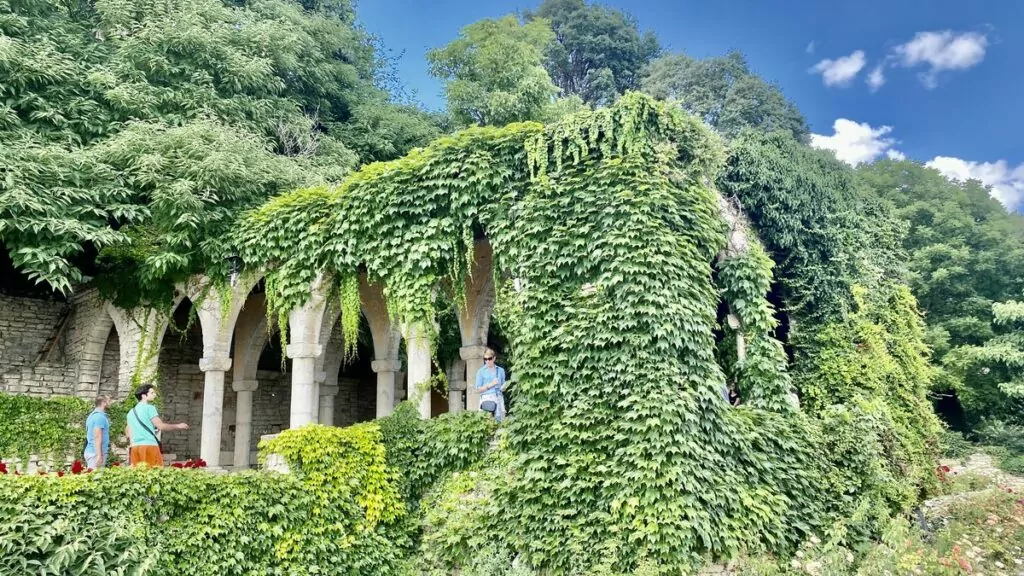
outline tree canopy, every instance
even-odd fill
[[[655,35],[649,31],[641,33],[636,19],[627,13],[583,0],[544,0],[535,11],[527,12],[527,20],[546,19],[554,31],[555,41],[548,47],[545,65],[552,79],[565,95],[577,95],[590,105],[609,104],[627,90],[639,88],[641,71],[648,62],[660,53],[660,45]]]
[[[429,51],[428,56],[432,74],[444,81],[449,111],[458,122],[464,125],[502,125],[519,121],[540,119],[546,106],[552,102],[558,91],[542,64],[544,50],[554,41],[554,36],[545,20],[536,20],[521,24],[513,14],[499,19],[478,21],[462,29],[460,37],[444,47]]]
[[[676,100],[689,112],[697,116],[726,135],[735,136],[744,128],[753,128],[768,131],[782,130],[801,142],[807,142],[810,131],[805,119],[794,103],[787,99],[776,85],[768,83],[751,71],[743,55],[734,51],[723,57],[695,59],[683,54],[666,55],[651,62],[645,70],[641,83],[642,90],[657,98]]]
[[[256,206],[270,196],[308,182],[337,180],[361,162],[392,158],[438,134],[433,119],[418,110],[391,102],[387,93],[375,84],[381,64],[370,38],[355,26],[349,2],[299,4],[282,0],[256,0],[227,5],[215,0],[180,0],[170,3],[103,1],[69,4],[35,0],[18,0],[0,5],[0,95],[0,176],[0,237],[19,270],[63,292],[82,279],[82,267],[94,274],[92,263],[72,261],[84,248],[117,248],[118,276],[125,281],[126,263],[137,273],[120,285],[150,287],[204,268],[218,268],[226,254],[218,249],[225,228],[239,211]]]
[[[908,230],[903,242],[907,255],[908,281],[925,314],[928,327],[927,339],[939,362],[945,362],[949,354],[963,345],[975,350],[989,342],[998,347],[1008,327],[994,322],[993,304],[1017,298],[1024,292],[1024,218],[1010,213],[977,181],[953,182],[935,170],[910,161],[882,160],[857,169],[858,175],[873,193],[891,206],[895,217],[906,223]],[[976,423],[985,415],[1019,419],[1020,404],[1011,403],[999,385],[1010,377],[1001,363],[975,364],[971,371],[961,362],[963,355],[947,359],[954,363],[953,370],[937,380],[938,392],[956,392],[965,410],[968,423]]]

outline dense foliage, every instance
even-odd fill
[[[404,553],[418,533],[418,524],[409,517],[405,488],[414,484],[426,491],[433,479],[472,465],[483,456],[492,427],[479,413],[421,422],[414,408],[403,408],[392,418],[345,428],[310,427],[285,432],[261,448],[285,456],[294,473],[249,472],[225,475],[173,468],[159,470],[114,468],[82,475],[17,476],[0,473],[0,513],[5,520],[0,527],[0,574],[191,574],[200,575],[249,574],[398,574]],[[401,437],[402,447],[393,450],[380,429],[387,427],[414,432]]]
[[[829,152],[812,149],[779,132],[768,134],[749,130],[731,142],[727,167],[717,182],[724,194],[736,197],[778,264],[777,275],[781,290],[779,295],[791,317],[816,323],[842,317],[850,309],[853,284],[868,282],[875,285],[885,278],[899,275],[896,256],[899,252],[899,227],[876,203],[860,192],[853,171],[833,157]]]
[[[806,142],[810,133],[806,120],[793,103],[785,97],[777,86],[768,83],[751,71],[743,55],[737,52],[731,52],[725,56],[698,60],[683,54],[670,54],[652,61],[645,70],[641,85],[643,91],[657,98],[677,101],[685,109],[726,135],[736,136],[746,127],[768,132],[784,131],[800,142]]]
[[[862,463],[880,455],[892,456],[884,479],[839,458],[823,458],[835,447],[821,426],[838,427],[843,418],[820,423],[797,412],[789,402],[790,382],[772,308],[766,300],[771,284],[771,262],[753,237],[745,249],[727,254],[713,283],[714,262],[726,243],[720,197],[704,182],[713,181],[724,158],[719,140],[697,120],[638,94],[629,94],[613,107],[570,117],[547,127],[529,123],[463,131],[398,161],[364,168],[338,187],[301,190],[274,200],[242,221],[239,236],[242,257],[268,270],[268,295],[273,311],[300,305],[319,273],[343,283],[359,271],[387,287],[389,309],[396,318],[430,328],[436,315],[435,285],[462,286],[476,226],[484,230],[495,251],[497,279],[518,277],[521,290],[504,287],[499,298],[508,320],[506,336],[517,357],[516,417],[509,423],[508,444],[512,460],[492,496],[503,522],[492,529],[506,548],[537,569],[565,573],[595,570],[599,555],[609,569],[631,571],[644,559],[664,570],[699,564],[707,557],[731,557],[743,550],[785,551],[852,508],[870,507],[874,518],[908,509],[924,486],[926,428],[902,438],[904,421],[861,424],[851,430],[859,438],[844,455]],[[732,411],[720,396],[726,375],[717,362],[715,334],[720,296],[740,321],[747,346],[745,357],[726,367],[745,391],[750,406]],[[918,406],[923,402],[923,375],[911,372],[892,395]],[[919,349],[895,348],[897,370],[927,361]],[[889,415],[889,398],[872,388],[863,395]],[[899,496],[877,499],[871,490],[897,490]],[[866,522],[857,538],[876,530],[879,523]],[[894,436],[909,449],[889,448]]]
[[[57,466],[63,466],[66,461],[81,458],[85,439],[85,421],[92,409],[92,404],[78,398],[64,397],[40,398],[23,395],[12,395],[0,393],[0,459],[18,458],[23,465],[29,456],[36,456],[53,463]],[[136,403],[135,397],[131,397],[126,400],[112,404],[108,410],[111,426],[111,443],[116,444],[125,426],[128,412]]]
[[[1008,394],[999,385],[1014,380],[1013,367],[994,359],[984,361],[971,351],[1005,349],[1015,327],[996,320],[993,304],[1019,299],[1024,290],[1024,218],[1007,212],[977,181],[961,183],[948,180],[937,171],[914,163],[884,160],[858,169],[858,175],[876,195],[892,206],[896,217],[906,222],[909,229],[903,241],[908,257],[909,283],[924,312],[928,327],[927,340],[938,362],[950,366],[936,381],[936,391],[945,394],[955,394],[964,413],[945,412],[953,423],[968,430],[986,417],[1006,419],[1020,423],[1024,408],[1021,399]],[[969,347],[965,353],[955,352],[959,347]]]
[[[502,125],[519,121],[541,119],[544,110],[557,93],[558,89],[542,66],[543,54],[547,46],[553,42],[554,36],[545,21],[541,20],[520,24],[514,16],[510,15],[497,20],[484,20],[471,24],[462,30],[459,38],[446,46],[428,53],[432,74],[445,82],[445,93],[450,113],[462,125]]]
[[[544,0],[536,10],[527,13],[527,19],[543,19],[549,22],[556,39],[547,51],[545,66],[551,77],[564,94],[578,96],[588,103],[596,105],[609,104],[626,91],[638,89],[642,67],[661,52],[659,42],[651,31],[641,33],[635,19],[628,13],[584,0]]]
[[[19,270],[63,292],[95,269],[83,249],[118,247],[105,262],[114,274],[116,287],[143,292],[124,295],[135,302],[194,271],[223,269],[226,255],[221,239],[236,214],[277,193],[311,181],[336,180],[361,161],[392,158],[438,133],[430,118],[412,108],[394,105],[375,83],[381,65],[370,39],[353,24],[354,15],[347,1],[306,6],[284,0],[260,0],[230,4],[207,0],[71,3],[14,0],[0,4],[0,143],[0,237]]]

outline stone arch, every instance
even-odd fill
[[[477,241],[474,247],[474,259],[465,290],[465,305],[457,310],[462,343],[460,350],[460,358],[465,364],[464,373],[460,365],[459,374],[463,377],[451,383],[451,396],[461,396],[465,390],[465,405],[468,410],[477,410],[479,405],[479,395],[470,383],[482,366],[496,297],[494,283],[493,250],[488,240],[483,239]],[[453,408],[461,408],[462,404],[461,399],[453,399],[451,403]]]
[[[112,332],[117,333],[120,340],[121,334],[116,329],[113,318],[103,305],[97,307],[89,324],[90,328],[85,337],[83,352],[79,362],[78,379],[76,390],[76,395],[83,397],[96,396],[99,392],[101,375],[103,368],[103,358],[108,340]]]
[[[383,287],[379,284],[372,284],[362,275],[359,282],[361,308],[371,333],[374,352],[372,367],[377,376],[376,413],[377,417],[384,417],[390,415],[394,408],[395,398],[396,376],[402,367],[399,358],[399,349],[402,336],[398,326],[391,320],[383,292]]]

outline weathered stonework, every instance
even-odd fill
[[[231,293],[220,297],[201,276],[179,286],[172,313],[141,307],[126,311],[102,300],[95,289],[83,285],[67,302],[0,295],[0,393],[48,396],[74,396],[90,400],[103,393],[123,401],[139,383],[157,383],[161,418],[168,423],[188,422],[189,430],[161,433],[165,452],[181,459],[201,457],[216,466],[249,467],[255,465],[259,438],[309,423],[344,426],[391,414],[396,402],[415,396],[423,418],[462,408],[466,374],[481,359],[494,299],[489,248],[485,242],[477,247],[477,261],[467,290],[468,308],[459,312],[463,340],[462,359],[450,369],[457,401],[452,402],[436,392],[416,394],[417,384],[427,381],[433,368],[426,337],[410,325],[403,336],[398,320],[390,317],[382,286],[360,279],[361,312],[372,336],[372,347],[356,365],[344,365],[340,313],[326,279],[314,286],[311,300],[288,315],[289,340],[283,348],[287,370],[270,369],[279,348],[276,322],[266,320],[266,297],[256,288],[259,280],[248,275],[220,289]],[[402,338],[409,353],[404,366],[398,355]],[[189,307],[195,305],[195,317],[188,323]]]

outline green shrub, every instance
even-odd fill
[[[999,463],[999,468],[1008,473],[1017,475],[1024,476],[1024,455],[1016,455],[1003,458]]]
[[[59,464],[69,459],[81,459],[85,437],[85,422],[93,407],[92,403],[79,398],[63,396],[56,396],[45,398],[0,393],[0,459],[18,458],[24,460],[31,454],[46,459],[50,459]],[[127,413],[137,402],[133,396],[123,401],[112,404],[108,410],[111,423],[111,442],[116,444],[125,426]]]
[[[975,432],[980,442],[987,445],[996,446],[1002,446],[1014,454],[1024,454],[1024,426],[1020,426],[997,420],[986,420]]]
[[[6,535],[3,545],[15,550],[37,550],[42,563],[61,563],[64,552],[37,544],[53,536],[51,525],[70,527],[57,542],[75,543],[83,538],[100,537],[108,541],[107,572],[130,571],[144,558],[151,560],[151,569],[138,574],[208,576],[235,574],[348,574],[359,568],[372,568],[386,574],[394,559],[387,556],[390,547],[379,531],[367,530],[361,510],[341,502],[323,511],[319,492],[297,476],[250,472],[220,476],[195,470],[112,468],[76,476],[0,476],[0,500],[28,514],[44,510],[51,523],[36,522],[24,526],[24,531]],[[123,558],[115,554],[121,550],[128,554]]]
[[[447,414],[426,420],[420,417],[416,408],[411,402],[403,402],[396,407],[393,414],[377,421],[387,453],[387,464],[399,472],[401,489],[406,502],[411,506],[418,506],[420,499],[443,476],[454,471],[465,469],[479,461],[484,457],[496,426],[494,420],[485,413],[476,411]]]
[[[970,455],[976,451],[975,445],[964,437],[962,433],[953,430],[943,429],[939,437],[939,449],[942,456],[948,458],[962,459]]]
[[[84,511],[82,516],[68,515],[65,509],[58,504],[40,502],[32,498],[12,498],[0,479],[0,487],[5,497],[0,499],[0,547],[0,576],[24,576],[30,574],[79,574],[83,576],[106,576],[110,574],[144,574],[152,572],[157,551],[146,548],[145,527],[136,517],[113,517],[109,509]]]
[[[0,474],[0,556],[25,560],[0,566],[0,574],[64,574],[80,568],[82,574],[225,575],[397,574],[419,522],[410,516],[401,487],[410,483],[404,474],[412,474],[414,486],[424,486],[442,474],[471,465],[484,455],[493,425],[481,414],[456,415],[430,421],[408,420],[404,409],[389,425],[401,423],[415,431],[405,444],[405,470],[389,464],[379,425],[372,422],[344,428],[312,426],[284,432],[261,446],[261,460],[270,452],[284,456],[292,469],[292,474],[257,472],[213,474],[197,470],[112,468],[81,475],[20,476]]]

